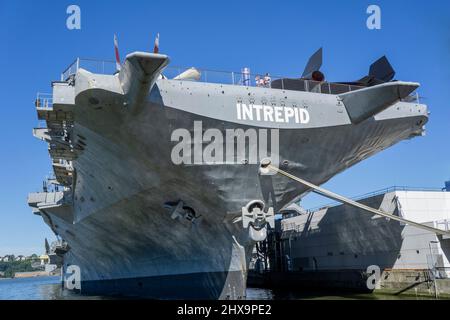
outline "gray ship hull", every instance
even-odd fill
[[[241,208],[251,200],[260,199],[278,211],[308,191],[302,186],[277,175],[259,176],[257,163],[238,162],[233,164],[174,164],[170,155],[176,143],[170,137],[174,129],[184,128],[192,132],[194,121],[202,121],[203,129],[214,128],[224,132],[228,129],[277,129],[279,134],[280,167],[319,185],[354,164],[400,141],[420,134],[427,119],[425,106],[415,106],[422,111],[412,110],[408,104],[400,102],[375,116],[357,125],[350,123],[347,118],[332,125],[290,126],[248,123],[232,120],[220,110],[223,106],[215,106],[217,116],[205,106],[201,109],[195,106],[195,96],[180,103],[173,96],[179,81],[159,80],[145,103],[135,112],[129,112],[123,105],[119,94],[115,95],[113,90],[99,89],[77,90],[74,106],[61,104],[54,108],[75,113],[72,137],[83,141],[73,160],[74,174],[71,203],[39,210],[47,224],[70,245],[70,249],[64,256],[64,266],[79,265],[81,273],[81,292],[88,294],[119,294],[158,298],[245,299],[247,269],[254,243],[240,221],[235,224],[234,219],[241,216]],[[172,215],[163,205],[179,200],[195,210],[197,218],[193,221]],[[281,90],[259,90],[262,96],[281,94]],[[219,86],[227,90],[249,90],[244,87]],[[204,84],[188,83],[192,91]],[[91,105],[93,95],[103,103]],[[242,155],[244,159],[250,157],[251,149]],[[235,97],[228,102],[234,111]]]
[[[76,209],[80,214],[84,212],[90,213],[73,226],[54,217],[53,224],[58,225],[57,231],[71,245],[71,250],[65,257],[66,264],[77,264],[82,270],[82,292],[97,294],[111,292],[142,295],[143,291],[152,297],[237,298],[245,296],[246,268],[253,244],[248,238],[248,234],[239,223],[231,223],[241,206],[251,200],[263,197],[266,202],[275,204],[279,209],[307,190],[278,176],[259,177],[257,165],[238,166],[234,169],[208,165],[180,167],[170,165],[170,150],[161,150],[161,134],[141,136],[149,136],[147,149],[154,152],[133,152],[126,148],[108,143],[92,130],[78,126],[77,131],[90,142],[76,162],[78,180],[75,196],[78,201]],[[360,126],[360,130],[344,126],[325,129],[311,129],[306,132],[282,130],[280,134],[280,153],[284,159],[295,159],[309,169],[295,167],[290,170],[320,184],[338,172],[382,149],[410,135],[418,119],[410,119],[376,121]],[[182,199],[203,215],[197,223],[174,220],[162,205],[169,200]],[[313,144],[323,145],[322,152],[294,148],[297,142],[306,140]],[[365,145],[359,151],[350,147],[345,154],[342,141],[359,139],[358,145]],[[171,127],[153,112],[148,124],[164,128]],[[188,123],[200,117],[183,112],[178,118]],[[119,199],[115,201],[108,200],[108,193],[117,192]],[[161,292],[155,291],[162,282],[166,283]],[[104,198],[97,192],[101,185],[105,193]],[[214,119],[202,119],[214,127]],[[180,278],[185,279],[181,288],[177,282]],[[127,181],[134,172],[136,181]],[[110,203],[102,208],[97,204]],[[340,151],[330,152],[330,148]],[[170,282],[173,290],[169,292]],[[357,143],[345,143],[353,146]]]

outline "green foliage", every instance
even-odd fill
[[[32,260],[27,260],[23,261],[18,261],[4,262],[0,262],[0,272],[4,272],[4,277],[9,278],[15,277],[14,276],[17,271],[18,272],[27,272],[34,271],[36,270],[32,268],[31,264]]]

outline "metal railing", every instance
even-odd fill
[[[265,73],[259,74],[246,72],[222,71],[199,68],[194,69],[199,72],[199,78],[186,78],[178,80],[180,81],[194,81],[219,84],[234,85],[290,90],[329,94],[339,94],[360,89],[365,87],[359,86],[326,82],[320,82],[312,80],[301,79],[293,77],[285,77],[267,74],[268,78]],[[103,74],[113,74],[117,71],[115,61],[109,60],[102,60],[82,58],[76,58],[61,74],[61,81],[66,81],[72,76],[81,68],[94,73]],[[164,78],[168,79],[172,79],[192,68],[172,66],[169,66],[164,69],[163,74]]]
[[[36,97],[35,104],[36,108],[47,109],[52,109],[53,105],[53,95],[48,93],[42,93],[38,92]]]
[[[365,87],[360,86],[317,81],[297,78],[293,77],[288,77],[262,73],[260,74],[243,72],[223,71],[195,68],[199,73],[199,77],[194,79],[184,79],[179,81],[194,81],[219,84],[235,85],[253,87],[268,88],[286,90],[292,90],[328,94],[338,94],[361,89]],[[190,68],[170,66],[164,69],[163,74],[167,79],[173,79]]]
[[[440,220],[434,221],[434,225],[435,227],[446,231],[450,231],[450,220],[446,219],[444,219]]]
[[[103,74],[114,74],[116,71],[116,65],[115,61],[109,60],[104,60],[85,58],[76,58],[61,74],[61,81],[65,81],[69,79],[73,75],[75,75],[77,71],[81,68],[94,73]]]
[[[66,250],[68,247],[68,243],[65,241],[61,239],[58,240],[54,241],[53,241],[50,246],[49,251],[50,253],[54,253],[59,249],[61,249]]]
[[[411,103],[415,103],[420,104],[420,100],[423,98],[419,96],[421,95],[417,92],[411,94],[405,98],[404,98],[400,101]]]
[[[289,77],[268,74],[270,79],[265,78],[266,73],[252,73],[244,71],[223,71],[198,68],[194,69],[199,72],[199,78],[181,79],[179,81],[195,81],[209,83],[246,86],[299,91],[328,94],[332,94],[336,95],[365,88],[364,86],[360,86],[348,84],[325,82]],[[103,60],[87,58],[77,58],[61,73],[61,81],[66,81],[72,76],[81,68],[94,73],[103,74],[113,74],[117,72],[116,67],[116,62],[112,60]],[[176,66],[169,66],[164,69],[163,74],[166,79],[173,79],[191,68]],[[417,92],[401,100],[405,102],[419,103],[419,96]]]
[[[446,192],[440,188],[416,187],[402,186],[393,186],[381,189],[360,195],[348,198],[355,201],[356,201],[392,192],[397,191],[425,191],[442,192]],[[327,204],[322,205],[307,209],[307,213],[311,213],[325,208],[334,207],[342,204],[342,202],[334,201]]]

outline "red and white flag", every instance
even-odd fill
[[[119,53],[118,44],[118,40],[116,34],[114,34],[114,46],[115,52],[116,66],[116,70],[119,71],[121,70],[121,65]]]
[[[154,47],[153,52],[155,53],[159,53],[159,33],[157,33],[157,35],[155,39]]]

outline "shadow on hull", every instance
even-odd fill
[[[202,273],[197,273],[161,276],[115,279],[107,280],[81,281],[81,291],[77,291],[82,295],[105,296],[115,297],[149,299],[174,300],[190,299],[199,300],[232,299],[234,293],[223,290],[229,272],[204,272]]]

